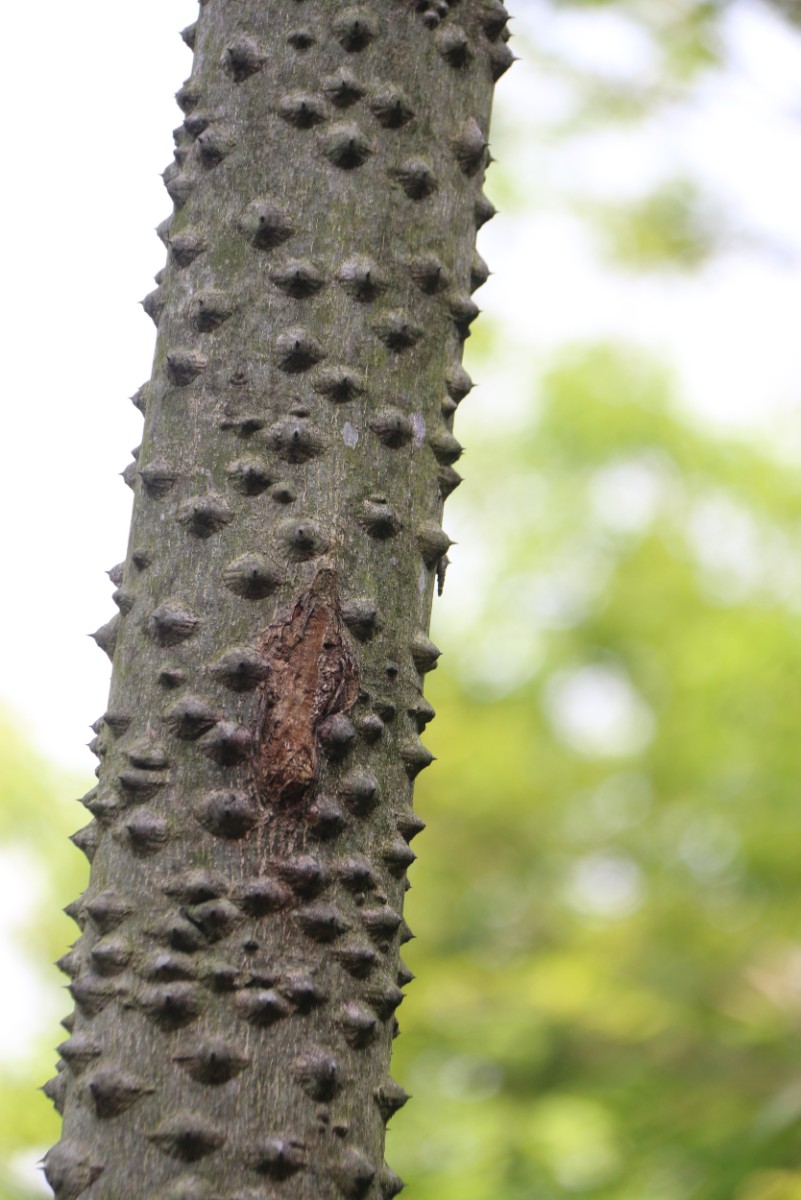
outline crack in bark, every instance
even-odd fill
[[[318,779],[320,762],[319,730],[322,723],[329,717],[349,711],[358,696],[358,669],[343,621],[335,571],[329,568],[320,570],[286,616],[269,626],[261,641],[260,650],[269,670],[263,686],[254,764],[256,792],[262,803],[297,803],[303,799]]]

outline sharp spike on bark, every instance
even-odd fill
[[[426,295],[433,295],[441,291],[448,285],[449,275],[444,265],[439,257],[431,253],[414,256],[409,261],[409,272],[416,286]]]
[[[238,884],[233,894],[234,900],[247,915],[259,918],[278,911],[287,906],[292,897],[288,888],[271,878],[257,877]]]
[[[375,92],[369,99],[368,106],[378,122],[385,128],[392,129],[400,129],[409,123],[415,115],[412,103],[407,95],[400,88],[388,87]]]
[[[403,988],[409,985],[415,978],[414,973],[410,970],[406,964],[399,960],[400,963],[397,978],[397,982],[399,987]]]
[[[387,905],[374,908],[364,908],[361,912],[361,919],[368,933],[372,938],[379,949],[388,950],[397,931],[403,922],[401,915]]]
[[[401,528],[401,524],[395,513],[390,507],[385,498],[381,496],[370,497],[362,503],[359,519],[365,529],[370,536],[380,541],[384,541],[395,536]]]
[[[374,601],[366,598],[356,598],[345,603],[342,608],[343,619],[350,630],[360,641],[368,641],[376,631],[378,624],[377,606]]]
[[[426,160],[413,158],[406,160],[396,169],[390,172],[410,200],[417,202],[424,201],[439,189],[439,181],[431,165]]]
[[[271,988],[247,988],[238,993],[236,999],[237,1012],[244,1021],[259,1027],[266,1028],[291,1015],[293,1006],[277,991]]]
[[[279,981],[278,989],[290,1002],[298,1012],[305,1014],[325,1004],[329,998],[328,994],[312,977],[302,970],[297,970],[289,973]]]
[[[186,80],[175,96],[177,102],[182,111],[187,112],[191,112],[197,105],[200,101],[200,92],[196,85],[190,80]]]
[[[339,836],[347,828],[348,821],[341,805],[335,799],[322,797],[310,806],[308,815],[310,828],[313,834],[321,841],[329,841]]]
[[[434,709],[421,693],[419,694],[408,710],[408,714],[412,719],[419,734],[422,733],[426,727],[435,716],[436,714]]]
[[[93,966],[99,975],[110,976],[117,975],[127,967],[132,957],[133,951],[132,945],[128,940],[120,938],[105,938],[95,943],[90,953],[90,958]]]
[[[136,855],[147,856],[156,853],[167,843],[170,837],[169,826],[163,817],[145,809],[141,809],[124,821],[121,833],[122,839]]]
[[[301,27],[290,32],[287,38],[287,43],[295,50],[302,52],[306,51],[316,43],[316,39],[312,31],[307,28]]]
[[[328,538],[318,523],[308,518],[290,518],[278,523],[276,530],[277,539],[287,557],[298,562],[312,559],[324,553],[328,545]]]
[[[382,983],[369,988],[365,993],[365,998],[382,1021],[388,1021],[405,998],[403,993],[397,985]]]
[[[334,106],[341,109],[351,107],[366,95],[367,88],[348,69],[341,67],[334,74],[323,79],[322,84],[322,91]]]
[[[342,9],[337,13],[332,22],[332,31],[344,50],[349,53],[357,53],[363,51],[374,39],[377,35],[378,30],[375,18],[366,6],[349,6]]]
[[[347,1200],[363,1200],[367,1193],[376,1175],[376,1169],[365,1155],[354,1147],[349,1147],[342,1152],[341,1156],[334,1166],[334,1175],[343,1193]]]
[[[235,722],[221,721],[199,739],[198,748],[204,755],[221,766],[232,766],[246,761],[251,755],[253,747],[253,737],[249,730]]]
[[[109,932],[119,926],[133,911],[133,907],[129,901],[113,888],[108,888],[83,904],[86,913],[100,932],[104,934]]]
[[[226,1140],[225,1134],[216,1126],[193,1113],[180,1113],[166,1119],[148,1136],[150,1141],[154,1142],[163,1153],[181,1162],[191,1163],[199,1161],[220,1148]]]
[[[254,1146],[246,1151],[246,1160],[253,1170],[269,1179],[280,1182],[290,1178],[305,1167],[305,1145],[301,1139],[290,1136],[278,1136],[259,1139]]]
[[[62,1140],[48,1152],[44,1159],[44,1175],[59,1200],[77,1200],[103,1172],[104,1164],[95,1161],[89,1149],[76,1141]]]
[[[195,349],[180,347],[168,352],[166,360],[166,369],[169,382],[178,387],[185,387],[192,383],[207,368],[207,361],[204,355]]]
[[[496,83],[518,59],[505,42],[500,41],[491,46],[489,57],[491,77]]]
[[[172,733],[181,740],[196,740],[214,726],[220,718],[218,712],[201,697],[193,695],[185,695],[166,709],[163,714],[165,722]]]
[[[233,312],[233,304],[226,294],[219,291],[209,289],[200,292],[195,295],[190,308],[191,320],[197,330],[202,333],[212,332],[224,324],[231,316]]]
[[[325,867],[320,860],[310,855],[299,855],[299,856],[276,863],[275,869],[280,878],[298,895],[304,897],[314,897],[327,887],[329,882],[329,876]]]
[[[438,472],[437,476],[440,495],[444,501],[460,484],[463,480],[462,476],[451,467],[444,467]]]
[[[158,1027],[169,1032],[186,1026],[198,1018],[204,1007],[203,992],[193,983],[179,981],[145,987],[139,993],[137,999],[139,1007]]]
[[[153,1093],[155,1088],[147,1085],[140,1080],[117,1067],[106,1065],[93,1072],[87,1079],[85,1085],[85,1093],[91,1108],[99,1119],[104,1120],[111,1119],[120,1115],[132,1106],[146,1094]]]
[[[118,613],[106,623],[90,635],[102,651],[113,661],[115,651],[120,628],[120,617]]]
[[[422,674],[435,669],[442,651],[421,632],[417,632],[410,642],[410,652],[416,668]]]
[[[68,986],[68,990],[82,1013],[90,1018],[98,1015],[120,991],[119,986],[114,982],[87,972],[76,979]]]
[[[317,125],[324,123],[328,118],[329,113],[326,104],[313,94],[305,92],[293,92],[282,97],[278,104],[278,114],[291,125],[299,129],[310,129]]]
[[[218,1037],[198,1036],[187,1040],[172,1054],[172,1059],[194,1080],[207,1086],[215,1087],[225,1084],[240,1074],[250,1063],[251,1057],[241,1046],[230,1040]]]
[[[310,1098],[319,1103],[330,1103],[341,1089],[342,1083],[342,1072],[336,1058],[329,1052],[318,1047],[310,1047],[294,1063],[294,1076],[301,1088]]]
[[[236,83],[241,83],[262,69],[266,58],[265,52],[261,48],[252,38],[243,37],[228,45],[223,53],[222,60],[224,66]]]
[[[292,236],[295,231],[292,222],[283,207],[270,197],[263,197],[254,200],[247,206],[240,217],[239,226],[241,232],[256,249],[268,251],[274,249]]]
[[[158,288],[149,293],[141,302],[143,308],[146,314],[153,322],[157,329],[164,310],[165,302],[164,294],[162,289]]]
[[[81,969],[81,960],[79,955],[74,950],[66,953],[59,958],[55,964],[62,973],[73,979],[77,976]]]
[[[173,237],[167,237],[167,244],[173,261],[178,268],[187,268],[206,248],[204,240],[199,234],[189,230],[184,230],[184,232]]]
[[[437,51],[446,63],[455,70],[459,70],[468,66],[475,56],[465,31],[461,26],[451,23],[441,29],[435,36],[435,43]]]
[[[358,943],[351,943],[337,949],[335,956],[346,971],[355,978],[362,980],[368,978],[380,964],[381,960],[377,952],[367,945]]]
[[[342,795],[347,806],[354,815],[363,817],[372,812],[378,802],[378,782],[373,773],[361,768],[348,773],[342,781]]]
[[[52,1103],[54,1107],[59,1114],[63,1114],[67,1086],[67,1082],[66,1078],[63,1074],[59,1074],[46,1082],[41,1089],[42,1091]]]
[[[102,1054],[102,1048],[100,1042],[94,1037],[85,1033],[75,1033],[56,1048],[74,1074],[79,1075]]]
[[[463,342],[470,336],[470,327],[473,322],[480,314],[480,310],[478,306],[472,299],[470,295],[453,294],[448,299],[448,310],[456,328],[457,334]]]
[[[171,876],[162,887],[162,891],[167,895],[178,899],[185,903],[201,903],[207,900],[217,899],[228,892],[228,884],[221,874],[204,868],[193,868]]]
[[[405,840],[400,836],[385,846],[381,853],[381,856],[391,874],[400,878],[416,859],[416,855]]]
[[[416,738],[415,740],[403,743],[400,749],[401,758],[409,778],[414,779],[420,772],[428,767],[435,761],[435,756]]]
[[[307,371],[326,356],[324,348],[318,340],[304,328],[298,326],[288,329],[279,335],[276,341],[275,359],[280,369],[289,374],[299,374]]]
[[[405,1187],[404,1181],[398,1176],[385,1164],[381,1172],[379,1181],[382,1200],[393,1200]]]
[[[373,1094],[378,1109],[385,1124],[390,1120],[392,1116],[404,1106],[410,1098],[408,1094],[396,1081],[390,1078],[387,1082],[376,1089]]]
[[[190,905],[186,910],[186,915],[189,920],[201,933],[210,944],[227,937],[231,931],[239,926],[243,919],[241,912],[232,902],[224,898],[213,898]]]
[[[364,893],[374,888],[376,884],[375,875],[368,859],[360,855],[352,855],[337,864],[336,873],[348,890],[358,893]]]
[[[84,908],[82,898],[70,903],[63,909],[64,913],[74,921],[78,927],[82,929],[85,924]]]
[[[308,938],[321,943],[333,942],[349,929],[348,923],[337,908],[330,904],[318,903],[305,906],[297,912],[297,919],[300,926]]]
[[[92,821],[86,826],[72,835],[70,839],[77,848],[83,852],[90,863],[94,857],[100,837],[100,828],[96,821]]]
[[[229,130],[218,127],[205,129],[197,135],[196,140],[198,156],[202,165],[205,169],[210,170],[216,167],[235,150],[237,143],[234,134]],[[210,317],[208,323],[204,326],[198,326],[201,332],[207,332],[218,327],[231,315],[229,311],[224,316],[220,316],[216,324],[212,323],[214,318]]]
[[[220,532],[233,518],[233,513],[225,498],[213,491],[204,495],[191,497],[178,511],[177,520],[189,534],[202,540],[206,539]]]
[[[367,388],[362,373],[349,367],[339,366],[331,366],[319,370],[313,378],[313,386],[316,391],[334,403],[346,403],[363,394]]]
[[[201,798],[196,804],[193,811],[198,822],[210,833],[217,837],[229,840],[237,840],[245,836],[258,822],[259,812],[253,798],[245,793],[232,790],[220,790]]]
[[[384,732],[384,723],[380,716],[376,713],[369,713],[359,720],[358,725],[359,733],[368,744],[373,744],[379,740]]]
[[[476,228],[479,229],[496,215],[497,211],[495,207],[492,203],[483,193],[476,202],[474,209],[474,215]]]
[[[224,584],[234,593],[246,599],[253,600],[263,599],[277,589],[282,580],[282,574],[279,569],[270,559],[260,554],[247,554],[231,562],[223,571]]]
[[[508,11],[500,0],[483,0],[477,11],[478,22],[486,37],[493,42],[503,34],[510,18]]]
[[[370,1010],[355,1002],[349,1002],[344,1005],[340,1012],[338,1022],[347,1043],[354,1049],[364,1049],[374,1041],[378,1033],[379,1023],[376,1017]]]
[[[434,522],[427,522],[420,526],[417,532],[417,540],[423,560],[428,568],[434,568],[440,559],[447,551],[450,546],[454,544],[442,528]]]
[[[283,293],[296,299],[306,299],[317,294],[326,284],[326,278],[318,266],[309,259],[289,259],[275,266],[270,273],[271,280]]]
[[[268,672],[268,666],[262,655],[250,647],[243,646],[233,648],[225,653],[210,666],[210,674],[227,688],[235,692],[250,692],[266,679]]]
[[[452,142],[454,156],[463,173],[468,176],[472,176],[487,164],[487,155],[488,143],[475,118],[470,118],[462,124]]]

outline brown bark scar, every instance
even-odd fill
[[[286,615],[266,629],[259,647],[269,669],[263,687],[254,765],[257,794],[263,803],[299,802],[318,779],[320,763],[319,727],[327,717],[350,710],[358,695],[358,670],[343,620],[335,572],[328,568],[320,570]]]

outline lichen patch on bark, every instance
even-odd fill
[[[351,651],[342,615],[335,571],[321,569],[287,614],[266,629],[260,648],[269,670],[263,686],[254,764],[257,794],[263,803],[284,803],[301,801],[317,779],[320,759],[319,740],[320,725],[328,718],[351,708],[358,694],[357,663]]]

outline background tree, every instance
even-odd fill
[[[72,838],[93,864],[87,889],[69,909],[83,936],[60,961],[76,1004],[56,1076],[45,1089],[65,1118],[62,1138],[45,1158],[45,1173],[58,1198],[244,1195],[279,1184],[287,1197],[394,1197],[403,1183],[383,1162],[384,1127],[407,1095],[387,1074],[395,1013],[411,975],[397,954],[411,935],[401,916],[411,841],[423,826],[411,807],[412,781],[432,759],[419,737],[434,712],[422,697],[422,679],[440,653],[426,635],[432,595],[450,541],[440,524],[442,502],[460,482],[451,418],[472,384],[460,363],[462,342],[477,311],[469,294],[485,280],[488,268],[474,253],[475,232],[495,211],[482,192],[492,83],[512,62],[500,0],[447,4],[349,6],[256,0],[236,7],[206,4],[183,36],[194,52],[193,71],[176,98],[185,115],[164,180],[176,211],[159,229],[169,258],[144,306],[159,330],[152,378],[133,398],[145,417],[144,438],[126,475],[136,495],[127,558],[111,572],[119,614],[94,635],[113,662],[110,705],[96,725],[99,784],[83,800],[93,820]]]

